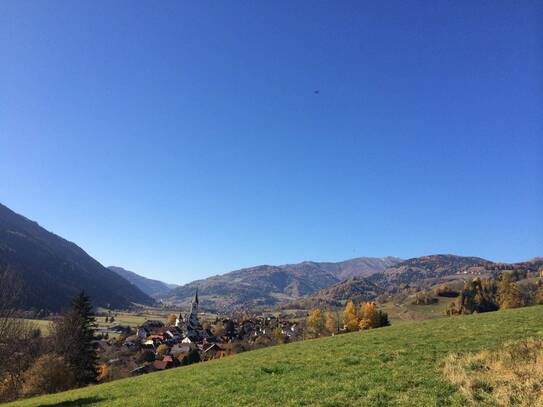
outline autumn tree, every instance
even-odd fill
[[[156,354],[162,356],[167,354],[169,350],[169,347],[165,344],[160,344],[156,350]]]
[[[102,363],[98,365],[98,372],[97,381],[99,382],[103,382],[109,380],[111,375],[110,369],[108,364],[106,363]]]
[[[219,321],[216,322],[211,328],[213,335],[217,336],[221,336],[224,335],[225,331],[225,328],[223,322],[219,320]]]
[[[338,312],[334,311],[329,311],[326,315],[325,327],[328,332],[333,335],[339,332],[340,325]]]
[[[43,394],[47,394],[67,390],[75,386],[76,380],[72,371],[61,356],[54,354],[44,354],[37,359],[30,369],[27,370],[24,375],[24,381],[23,394],[27,396],[33,396]]]
[[[366,302],[361,305],[359,315],[360,315],[359,328],[361,330],[376,328],[390,325],[388,318],[388,314],[380,310],[378,310],[375,302]]]
[[[176,322],[177,318],[177,316],[175,314],[171,313],[168,315],[167,322],[167,326],[174,326]]]
[[[17,397],[22,388],[24,380],[23,375],[30,365],[35,357],[39,356],[40,337],[34,333],[38,332],[35,325],[17,317],[17,311],[22,292],[22,280],[13,272],[6,267],[0,267],[0,402],[12,400]]]
[[[54,321],[52,332],[53,341],[59,355],[63,356],[65,361],[70,368],[75,378],[76,384],[80,386],[96,382],[97,373],[97,352],[94,333],[96,326],[89,297],[82,291],[72,302],[71,309],[65,312],[61,317]]]
[[[282,343],[286,342],[287,338],[287,337],[283,332],[283,330],[281,326],[279,325],[273,330],[272,335],[278,343]]]
[[[325,325],[324,315],[320,309],[317,308],[312,310],[312,311],[308,318],[307,325],[310,330],[317,336],[321,335],[323,333]]]
[[[459,305],[461,313],[486,312],[499,310],[498,293],[498,288],[494,279],[484,279],[476,278],[468,282],[466,282],[460,296]]]
[[[354,303],[350,299],[347,304],[343,313],[344,319],[344,323],[348,331],[355,331],[358,329],[359,321]]]
[[[517,308],[523,306],[523,298],[522,294],[517,285],[513,280],[513,274],[507,272],[502,274],[501,278],[498,284],[498,298],[499,304],[501,309]]]

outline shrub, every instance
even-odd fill
[[[60,356],[52,354],[44,354],[37,359],[30,369],[25,372],[24,377],[23,393],[27,396],[31,396],[43,394],[53,393],[66,390],[75,386],[76,382],[75,377],[71,370]]]
[[[442,297],[455,298],[459,296],[460,292],[451,288],[448,285],[444,284],[435,289],[435,295]]]
[[[413,302],[414,305],[429,305],[434,304],[438,302],[437,298],[431,296],[429,292],[424,291],[416,294],[416,298]]]
[[[166,344],[162,344],[160,345],[159,345],[156,351],[156,354],[161,356],[167,354],[169,350],[169,348]]]
[[[189,365],[191,364],[200,362],[201,360],[199,352],[195,349],[193,349],[189,351],[188,355],[187,355],[182,359],[181,364],[184,365]]]

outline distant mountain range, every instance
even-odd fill
[[[127,308],[134,303],[150,305],[155,301],[135,286],[117,274],[103,266],[75,244],[64,239],[44,229],[38,224],[14,212],[0,203],[0,267],[6,268],[20,278],[24,286],[24,291],[19,303],[22,308],[42,309],[56,312],[69,305],[71,299],[83,289],[87,292],[96,306],[109,306],[113,308]]]
[[[374,300],[380,295],[386,293],[395,293],[400,286],[410,287],[416,290],[428,289],[444,283],[462,287],[466,278],[494,276],[505,270],[529,271],[534,272],[543,269],[543,258],[535,258],[526,262],[514,263],[497,263],[476,257],[459,256],[447,254],[438,254],[409,259],[398,263],[382,271],[366,277],[352,277],[301,299],[281,305],[285,308],[301,308],[306,309],[318,306],[323,307],[339,305],[350,299],[356,302]]]
[[[265,265],[242,269],[205,279],[192,282],[174,289],[167,300],[180,305],[188,305],[197,287],[200,293],[200,304],[205,308],[220,311],[240,307],[272,306],[280,303],[298,299],[316,292],[324,288],[329,287],[347,278],[356,276],[361,277],[373,275],[399,263],[401,259],[393,257],[376,258],[363,257],[340,262],[306,262],[276,266]]]
[[[395,257],[362,257],[340,262],[305,262],[280,266],[264,265],[242,269],[177,286],[150,279],[119,267],[106,268],[76,245],[44,229],[36,223],[14,212],[0,204],[0,269],[8,269],[20,278],[25,286],[19,305],[27,309],[58,311],[69,304],[70,300],[83,288],[90,296],[94,305],[122,309],[137,304],[151,305],[155,303],[154,299],[187,307],[198,287],[201,307],[211,311],[227,312],[237,308],[308,306],[319,304],[333,305],[349,299],[370,300],[386,291],[402,285],[426,288],[454,277],[461,284],[466,275],[487,275],[507,269],[536,271],[543,267],[543,259],[539,257],[526,262],[513,264],[495,263],[481,258],[450,255],[431,255],[405,260]]]
[[[169,295],[172,289],[173,289],[179,286],[175,284],[170,284],[157,280],[150,279],[142,276],[132,271],[127,270],[121,267],[109,266],[108,269],[116,273],[127,280],[148,295],[158,300],[159,300]]]

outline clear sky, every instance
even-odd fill
[[[543,254],[543,2],[539,1],[408,1],[386,2],[248,1],[180,2],[41,1],[0,1],[0,202],[75,243],[105,265],[119,265],[150,277],[180,283],[250,265],[391,255],[405,258],[437,253],[481,256],[491,260],[519,261]]]

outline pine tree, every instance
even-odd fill
[[[349,301],[346,306],[344,312],[344,322],[346,327],[348,331],[355,331],[358,329],[359,321],[356,311],[356,309],[351,299]]]
[[[98,375],[97,366],[97,354],[94,333],[96,326],[89,297],[82,291],[72,302],[72,306],[70,310],[64,313],[55,323],[53,329],[53,334],[58,353],[63,356],[65,361],[72,371],[76,381],[77,385],[81,386],[95,382]]]

